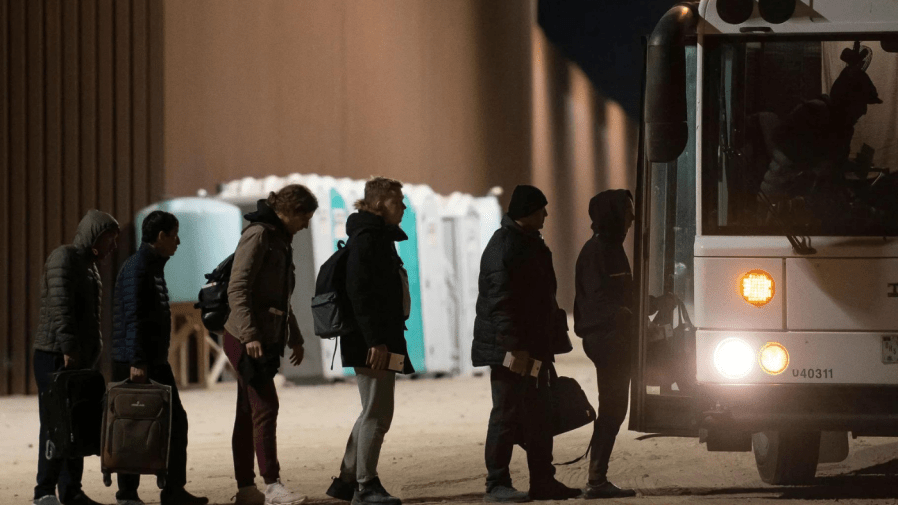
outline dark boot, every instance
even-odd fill
[[[82,491],[72,498],[63,502],[61,500],[62,505],[101,505],[101,504],[93,500],[86,495]]]
[[[587,499],[597,499],[616,498],[631,497],[636,496],[635,490],[629,489],[622,489],[607,481],[603,483],[596,485],[591,484],[587,485],[582,498]]]
[[[352,505],[401,505],[401,500],[389,494],[382,485],[378,477],[366,483],[359,485],[359,488],[355,492],[351,502]]]
[[[553,478],[550,480],[538,483],[531,483],[529,495],[532,500],[565,500],[581,496],[582,492],[580,489],[569,487]]]
[[[606,477],[612,451],[615,444],[617,434],[619,430],[616,426],[604,426],[597,424],[595,432],[591,440],[590,459],[588,473],[588,482],[595,484],[601,484],[607,481]]]
[[[350,482],[345,481],[338,477],[334,477],[332,483],[325,493],[327,495],[340,500],[352,502],[356,489],[358,488],[358,484],[354,480]]]
[[[161,505],[205,505],[209,502],[208,498],[195,496],[185,490],[184,487],[173,491],[163,490],[160,494],[160,499]]]

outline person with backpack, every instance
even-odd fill
[[[51,419],[48,413],[47,397],[54,373],[62,370],[95,369],[103,347],[100,326],[102,295],[102,284],[97,264],[105,261],[116,247],[120,224],[110,215],[95,209],[88,211],[79,223],[73,244],[56,247],[46,260],[41,280],[39,325],[34,345],[33,371],[38,388],[40,429],[38,452],[37,484],[34,490],[34,505],[98,505],[82,491],[83,458],[49,459],[45,456],[49,437],[49,430],[59,423],[59,419]]]
[[[126,260],[119,271],[114,292],[115,308],[114,317],[112,377],[114,381],[130,380],[137,383],[145,383],[149,380],[171,387],[171,422],[168,467],[165,487],[160,494],[161,505],[203,505],[209,502],[207,498],[195,496],[185,490],[187,465],[188,419],[182,404],[174,375],[168,359],[171,336],[172,320],[164,268],[167,262],[176,252],[180,243],[178,218],[170,213],[157,209],[145,217],[141,225],[141,244],[137,251]],[[119,473],[117,477],[119,490],[116,494],[117,505],[144,505],[138,494],[140,476]]]
[[[354,367],[363,410],[356,421],[349,437],[338,477],[334,478],[327,495],[359,505],[400,505],[402,500],[389,494],[380,482],[377,470],[381,447],[393,419],[396,371],[387,370],[391,353],[404,357],[404,366],[400,373],[409,374],[414,372],[408,353],[404,332],[410,309],[410,300],[406,273],[394,243],[409,239],[400,227],[405,208],[401,182],[383,177],[374,177],[366,182],[364,198],[354,203],[358,211],[347,218],[348,250],[346,261],[346,293],[357,330],[341,337],[340,346],[343,367]]]
[[[619,488],[607,480],[608,465],[617,434],[627,412],[634,333],[633,327],[635,304],[632,273],[623,243],[635,217],[632,195],[628,189],[605,190],[590,199],[589,210],[594,235],[584,245],[577,259],[575,280],[576,290],[574,313],[575,333],[582,338],[584,351],[596,367],[599,396],[599,411],[590,445],[590,461],[588,469],[588,481],[583,498],[594,499],[631,497],[636,495],[635,490]],[[675,295],[670,294],[659,297],[649,297],[649,311],[672,311],[676,304]]]
[[[550,383],[555,353],[567,352],[563,344],[568,344],[566,317],[556,302],[557,283],[551,253],[539,231],[543,228],[547,215],[547,199],[537,187],[519,184],[513,192],[507,213],[485,248],[481,258],[471,356],[474,366],[491,366],[490,379],[493,404],[488,425],[485,446],[485,461],[487,469],[485,502],[520,502],[532,500],[564,500],[578,496],[581,490],[568,487],[554,478]],[[530,476],[530,494],[513,488],[509,467],[514,446],[520,435],[525,445]],[[532,377],[527,369],[531,359],[539,360],[543,364],[536,377]]]
[[[276,442],[276,427],[279,405],[274,379],[286,346],[291,347],[290,363],[298,366],[304,358],[303,338],[292,310],[290,300],[295,284],[292,241],[296,233],[307,228],[318,206],[317,198],[304,186],[293,183],[257,202],[257,210],[244,216],[250,223],[243,231],[233,258],[227,294],[230,313],[224,325],[223,346],[230,363],[238,372],[236,414],[232,438],[232,451],[238,490],[236,497],[236,505],[297,505],[307,498],[302,494],[289,490],[281,481]],[[264,493],[255,486],[254,455],[266,486]]]

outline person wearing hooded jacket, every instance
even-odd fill
[[[396,373],[388,369],[390,352],[404,356],[403,374],[414,373],[404,334],[410,310],[410,300],[407,275],[394,243],[408,240],[400,225],[406,207],[403,201],[402,184],[398,181],[382,177],[375,177],[366,182],[364,198],[354,203],[358,211],[348,217],[346,227],[349,251],[346,261],[346,293],[357,330],[339,339],[343,367],[354,367],[363,409],[354,425],[346,446],[338,477],[334,478],[325,494],[358,505],[400,505],[402,500],[389,494],[380,481],[377,470],[381,447],[393,419]]]
[[[203,505],[209,502],[207,498],[194,496],[184,489],[186,483],[188,432],[188,417],[182,403],[175,378],[168,360],[172,325],[168,291],[163,270],[170,257],[174,255],[180,243],[178,219],[173,214],[158,210],[150,213],[141,224],[141,244],[137,251],[124,262],[118,274],[114,292],[115,308],[114,320],[112,380],[117,381],[129,380],[143,384],[149,380],[171,387],[171,422],[168,467],[165,487],[160,494],[161,505]],[[119,490],[116,494],[117,505],[144,505],[138,494],[140,476],[118,473],[117,478]]]
[[[588,482],[583,498],[590,499],[635,496],[635,491],[619,488],[607,480],[607,471],[616,436],[627,412],[631,368],[633,333],[631,325],[635,303],[632,273],[623,243],[635,218],[632,196],[629,190],[605,190],[589,200],[589,211],[594,235],[584,244],[576,263],[575,285],[576,289],[574,313],[575,333],[583,339],[584,352],[595,363],[599,393],[599,412],[591,441]],[[659,298],[650,297],[650,311],[671,309],[676,300],[670,294]]]
[[[277,451],[276,428],[279,404],[274,378],[287,345],[293,350],[289,362],[298,366],[304,358],[303,338],[289,302],[295,285],[292,240],[296,233],[306,228],[318,207],[317,199],[305,186],[292,184],[257,202],[257,211],[243,216],[251,223],[243,231],[234,255],[228,290],[230,313],[224,326],[223,347],[232,367],[238,371],[236,415],[232,437],[232,452],[238,489],[235,505],[296,505],[305,501],[306,496],[290,490],[281,482]],[[255,486],[254,455],[266,486],[264,494]]]
[[[520,502],[530,500],[562,500],[578,496],[581,490],[567,487],[554,478],[555,469],[552,463],[553,441],[550,422],[551,402],[548,385],[552,374],[555,351],[562,339],[567,343],[567,328],[556,301],[557,284],[550,251],[540,233],[547,216],[547,199],[537,187],[519,184],[514,190],[508,211],[482,253],[471,358],[474,366],[489,366],[493,405],[490,415],[484,451],[487,470],[485,502]],[[526,444],[530,483],[530,494],[514,489],[509,469],[514,443]],[[544,362],[537,377],[530,377],[525,367],[530,358]],[[502,365],[509,352],[514,358],[508,368]]]
[[[53,250],[45,263],[41,280],[41,302],[38,328],[34,345],[33,369],[39,392],[40,427],[37,484],[34,490],[34,505],[97,505],[82,490],[83,458],[57,459],[48,460],[44,455],[52,422],[46,415],[45,397],[52,381],[52,374],[63,369],[95,369],[103,347],[100,326],[101,321],[102,285],[97,264],[104,261],[116,247],[119,230],[119,223],[109,214],[94,209],[88,211],[79,223],[74,241],[71,245],[63,245]]]

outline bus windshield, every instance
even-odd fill
[[[898,236],[898,81],[898,54],[885,51],[878,40],[848,40],[832,41],[713,41],[705,46],[702,127],[702,209],[703,235],[777,235],[788,233],[811,236]]]

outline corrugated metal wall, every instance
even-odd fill
[[[0,283],[0,395],[37,392],[31,372],[31,352],[39,307],[39,281],[45,257],[57,246],[72,241],[79,220],[88,209],[95,208],[112,213],[124,225],[118,253],[101,267],[104,285],[104,338],[108,349],[111,330],[111,291],[117,267],[134,248],[132,217],[136,210],[162,197],[163,116],[163,24],[162,0],[0,0],[0,51],[4,58],[0,73]],[[108,353],[104,353],[104,367],[108,366]]]

